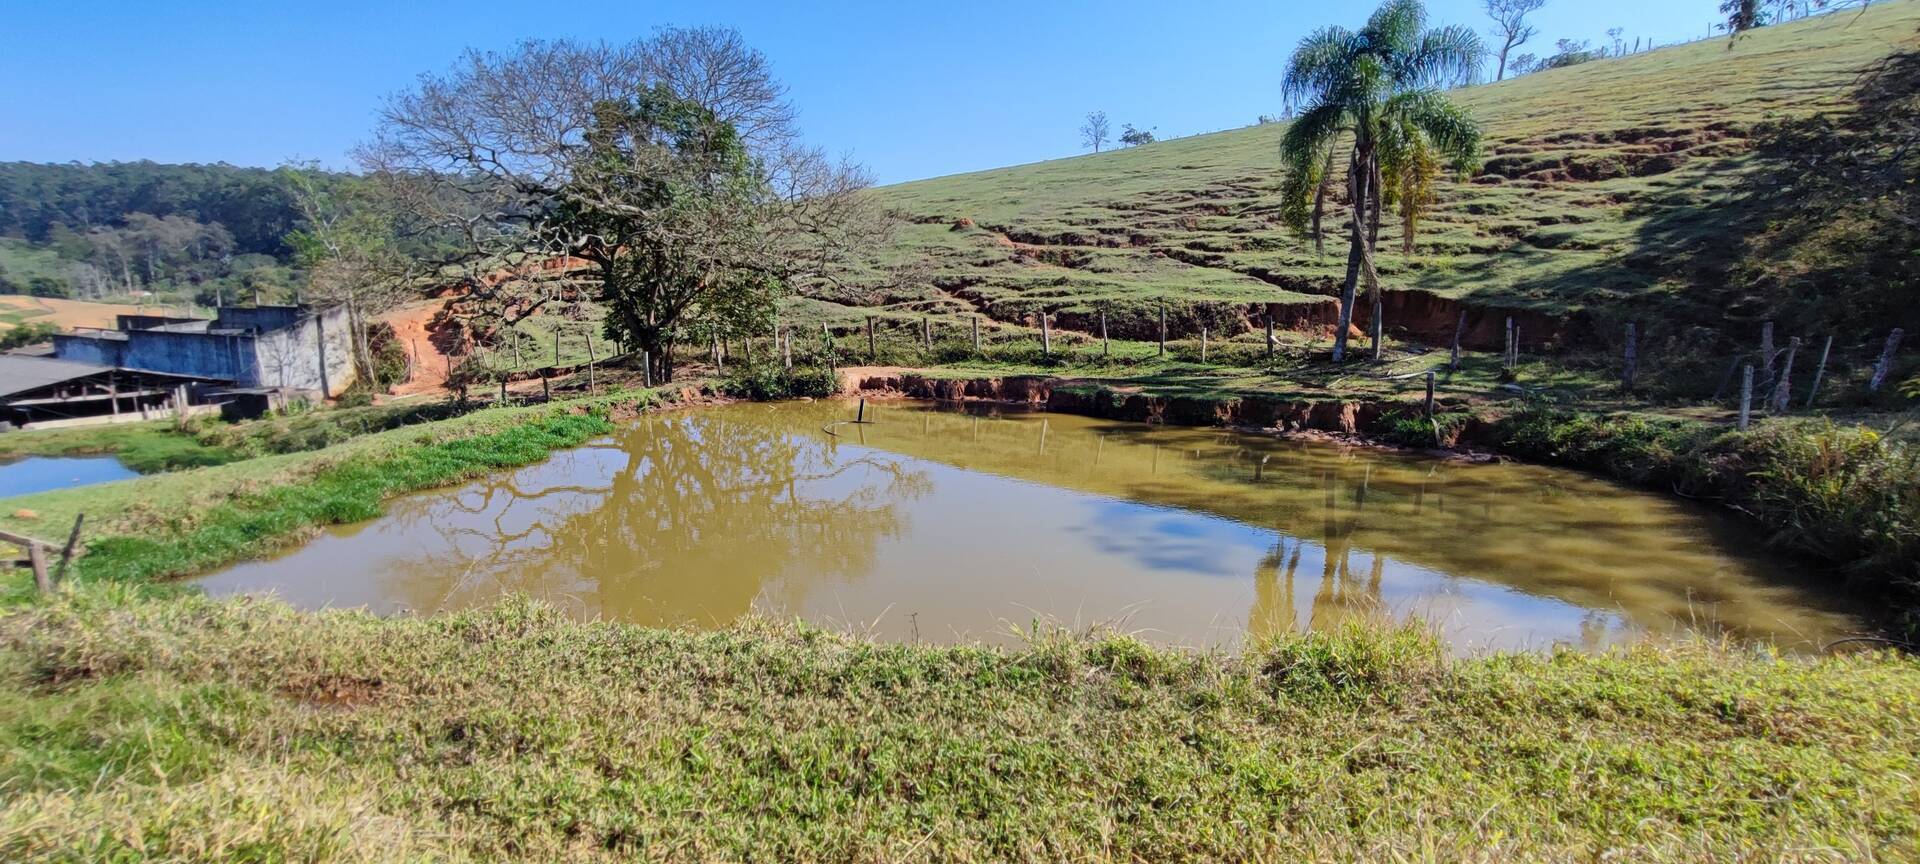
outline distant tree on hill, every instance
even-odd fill
[[[1516,55],[1511,59],[1508,70],[1517,76],[1531,73],[1541,68],[1541,61],[1536,54],[1528,52]]]
[[[1719,10],[1728,17],[1722,28],[1736,36],[1748,30],[1809,15],[1817,11],[1868,5],[1872,0],[1723,0]]]
[[[1138,130],[1130,124],[1125,124],[1118,141],[1124,146],[1135,146],[1152,143],[1157,139],[1151,130]]]
[[[1344,360],[1358,282],[1364,277],[1373,295],[1376,325],[1382,312],[1381,288],[1373,259],[1383,203],[1429,162],[1467,172],[1478,162],[1481,135],[1477,122],[1435,88],[1477,65],[1484,51],[1477,35],[1462,26],[1425,30],[1425,11],[1419,0],[1387,0],[1358,32],[1339,27],[1326,27],[1304,38],[1292,56],[1283,84],[1290,100],[1309,106],[1286,130],[1280,153],[1288,173],[1283,186],[1283,213],[1291,226],[1318,234],[1325,198],[1321,193],[1337,146],[1347,145],[1347,199],[1351,210],[1349,258],[1335,334],[1334,360]]]
[[[1083,146],[1091,148],[1097,155],[1109,139],[1110,128],[1107,116],[1103,111],[1096,111],[1088,114],[1084,123],[1080,130],[1083,140]]]
[[[1600,59],[1604,56],[1604,51],[1597,51],[1589,47],[1590,43],[1585,40],[1563,39],[1556,40],[1556,53],[1539,62],[1537,70],[1542,70],[1568,67]]]
[[[1762,7],[1762,0],[1725,0],[1721,5],[1721,11],[1729,16],[1725,28],[1736,34],[1763,25],[1766,21],[1766,14]]]
[[[1509,56],[1512,50],[1523,44],[1537,34],[1537,29],[1526,22],[1525,17],[1543,7],[1546,0],[1485,0],[1485,10],[1487,15],[1494,20],[1496,26],[1493,32],[1496,42],[1500,46],[1497,52],[1498,68],[1495,81],[1503,80],[1508,69]]]

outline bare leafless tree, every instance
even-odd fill
[[[435,236],[475,309],[509,327],[555,301],[571,303],[584,291],[636,276],[628,253],[644,238],[697,262],[699,273],[664,295],[651,320],[626,321],[625,334],[649,349],[657,363],[670,364],[671,343],[681,327],[701,316],[708,292],[747,273],[779,286],[837,278],[837,270],[886,231],[888,221],[864,192],[871,180],[857,167],[802,145],[791,106],[765,58],[730,29],[666,29],[647,39],[621,44],[529,40],[504,53],[468,51],[448,74],[423,76],[414,89],[387,100],[376,137],[356,152],[365,170],[385,185],[418,234]],[[660,93],[700,108],[704,134],[737,136],[752,159],[753,190],[694,216],[642,195],[651,179],[690,176],[698,171],[672,160],[702,147],[671,147],[630,121],[621,147],[594,146],[589,137],[618,112]],[[608,234],[614,222],[627,233]]]
[[[299,226],[288,238],[308,272],[306,297],[320,308],[344,307],[348,317],[351,346],[359,378],[380,386],[368,339],[368,322],[403,301],[420,283],[421,263],[397,249],[391,206],[372,186],[358,182],[324,185],[314,182],[320,167],[312,163],[295,163],[281,169],[300,216]]]
[[[1493,43],[1499,45],[1496,81],[1504,79],[1510,53],[1537,34],[1537,29],[1526,22],[1526,17],[1544,6],[1546,0],[1485,0],[1484,6],[1486,13],[1496,23],[1492,33]]]
[[[1091,148],[1097,155],[1108,141],[1110,133],[1109,121],[1104,111],[1096,111],[1088,114],[1080,131],[1083,138],[1083,146]]]

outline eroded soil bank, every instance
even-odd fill
[[[1054,412],[1125,421],[1185,426],[1217,426],[1297,432],[1314,431],[1359,439],[1378,429],[1384,418],[1409,411],[1405,404],[1388,401],[1341,399],[1311,400],[1253,396],[1212,397],[1156,395],[1139,388],[1035,375],[964,378],[942,378],[908,370],[874,367],[842,370],[843,392],[852,395],[890,395],[946,401],[988,401],[1018,404]],[[1451,448],[1476,443],[1471,424],[1454,430],[1443,444]]]

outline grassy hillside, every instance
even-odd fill
[[[1454,92],[1485,125],[1487,159],[1477,177],[1445,183],[1411,257],[1401,255],[1397,224],[1383,228],[1381,273],[1391,289],[1389,321],[1414,331],[1452,330],[1456,299],[1478,309],[1520,310],[1556,330],[1555,319],[1632,305],[1636,314],[1760,315],[1723,289],[1725,261],[1710,253],[1734,244],[1757,205],[1739,186],[1755,161],[1749,150],[1756,123],[1846,107],[1865,67],[1897,51],[1920,47],[1920,1],[1896,0],[1859,13],[1835,14],[1756,31],[1734,43],[1716,39],[1536,74]],[[1041,307],[1060,313],[1063,327],[1091,329],[1088,313],[1107,308],[1115,335],[1151,336],[1160,299],[1173,300],[1176,336],[1210,319],[1216,332],[1250,326],[1250,304],[1272,303],[1281,326],[1322,323],[1332,314],[1328,295],[1344,271],[1345,245],[1331,237],[1324,255],[1279,223],[1279,145],[1285,126],[1271,124],[1104,153],[885,187],[878,194],[910,220],[862,288],[819,291],[807,303],[826,318],[853,316],[843,305],[879,307],[882,315],[971,314],[1017,323]],[[1501,325],[1488,313],[1472,322],[1479,343],[1498,343]]]

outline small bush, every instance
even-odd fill
[[[757,401],[765,401],[788,398],[830,396],[838,390],[838,378],[831,369],[817,366],[799,366],[789,370],[774,362],[757,362],[750,365],[741,365],[730,368],[720,385],[721,391],[729,396]]]

